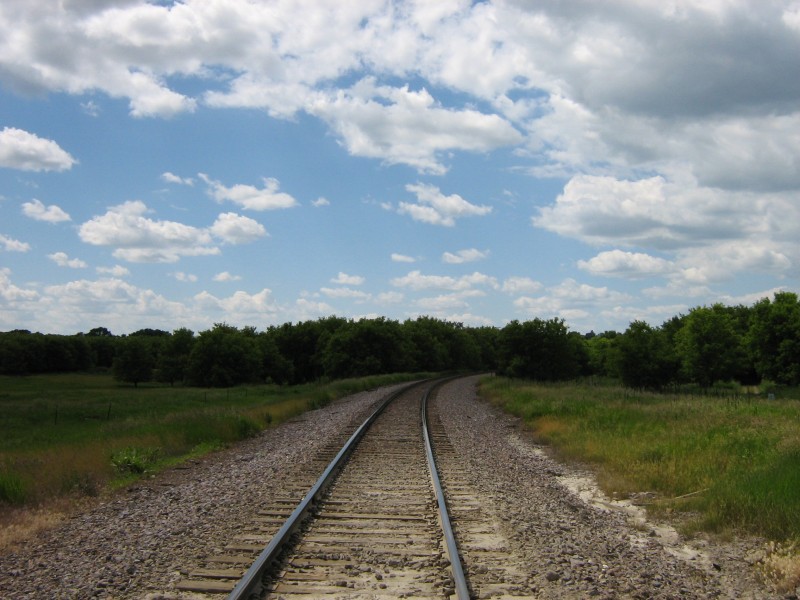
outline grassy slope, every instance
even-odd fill
[[[153,470],[250,436],[264,428],[345,395],[411,378],[388,376],[293,387],[255,386],[211,390],[153,385],[122,386],[106,375],[70,374],[24,377],[0,377],[0,506],[34,504],[56,497],[75,494],[93,495],[108,485],[128,481],[140,467]]]
[[[711,397],[637,393],[622,388],[571,384],[546,385],[495,378],[482,381],[481,394],[525,419],[538,439],[553,446],[563,457],[595,465],[601,487],[611,495],[626,496],[634,492],[655,491],[658,497],[652,508],[696,515],[688,526],[716,532],[750,531],[777,540],[800,540],[800,401],[789,399],[769,400],[759,396]]]

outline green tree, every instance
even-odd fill
[[[523,323],[513,320],[500,331],[499,340],[499,371],[505,375],[544,381],[566,380],[579,376],[581,369],[582,353],[582,343],[575,340],[564,323],[563,319],[543,320],[537,318]]]
[[[329,338],[322,356],[322,361],[326,375],[332,378],[344,378],[406,371],[410,365],[410,346],[404,336],[399,323],[384,318],[359,320],[338,328]]]
[[[697,307],[689,312],[682,327],[675,335],[675,346],[681,361],[682,369],[688,378],[706,388],[716,382],[736,379],[746,369],[743,339],[736,327],[736,322],[730,312],[722,304],[715,304],[710,307]]]
[[[678,376],[678,362],[668,338],[665,332],[642,321],[634,321],[618,340],[617,345],[618,353],[616,358],[620,376],[624,385],[635,388],[652,389],[660,389],[675,382]]]
[[[188,376],[192,383],[206,387],[228,387],[259,380],[262,360],[259,346],[255,337],[246,330],[241,332],[235,327],[222,323],[216,323],[211,330],[204,331],[199,334],[189,355]]]
[[[746,337],[748,349],[756,370],[760,376],[779,383],[791,385],[800,385],[800,305],[797,294],[788,292],[775,293],[773,302],[766,297],[755,304],[751,314],[750,326]]]
[[[133,383],[136,388],[140,382],[146,382],[152,379],[155,360],[150,346],[145,338],[138,336],[131,336],[118,339],[117,348],[112,369],[114,378],[119,381]]]
[[[167,382],[172,386],[177,381],[182,383],[186,380],[191,352],[194,345],[194,332],[186,328],[179,328],[172,332],[166,340],[162,349],[158,363],[157,375],[158,381]]]

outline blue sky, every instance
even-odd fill
[[[718,302],[748,305],[779,290],[798,291],[800,251],[800,4],[794,1],[461,1],[186,0],[179,2],[120,0],[32,0],[0,4],[0,328],[70,334],[102,326],[119,335],[143,328],[204,330],[216,322],[258,327],[328,316],[410,318],[425,314],[470,325],[502,326],[512,319],[563,318],[573,331],[623,330],[636,318],[656,325],[693,307]]]

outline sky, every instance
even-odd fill
[[[502,326],[513,320],[561,318],[574,332],[624,331],[634,319],[657,325],[696,306],[751,304],[778,291],[800,291],[800,2],[793,0],[439,0],[342,2],[337,0],[11,0],[0,5],[0,331],[19,329],[68,335],[102,326],[119,335],[144,328],[205,330],[218,323],[264,328],[328,316],[404,320],[426,315],[471,326]]]

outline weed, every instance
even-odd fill
[[[6,472],[0,472],[0,502],[5,502],[11,504],[22,504],[28,499],[28,491],[26,486],[21,477],[14,473]]]
[[[774,586],[781,593],[794,592],[800,585],[800,543],[792,542],[785,544],[778,544],[771,542],[767,544],[765,557],[759,564],[759,569],[763,578]]]
[[[111,463],[117,471],[122,474],[142,474],[157,461],[160,452],[160,448],[148,448],[126,447],[113,452],[111,458]]]

